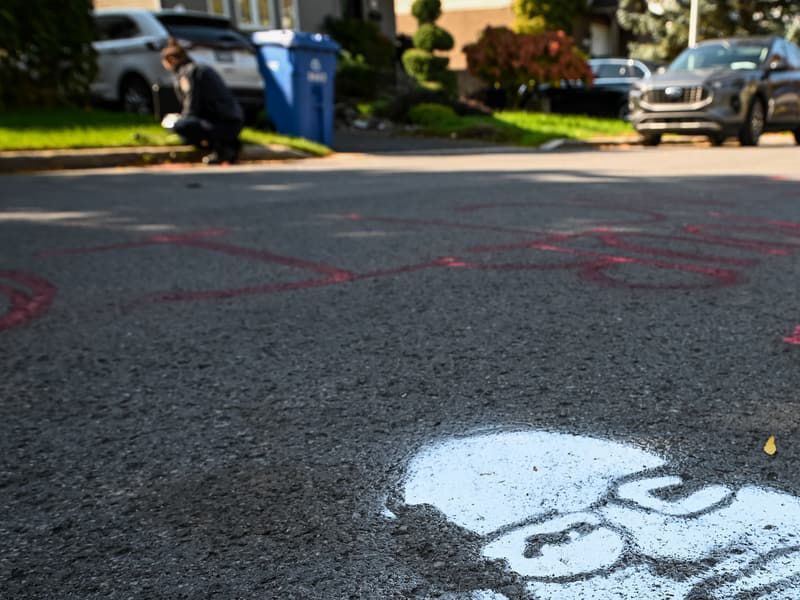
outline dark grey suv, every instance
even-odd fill
[[[658,145],[663,133],[694,134],[707,135],[714,145],[721,145],[728,137],[737,136],[742,145],[757,145],[761,134],[766,131],[793,131],[796,140],[800,145],[800,48],[780,37],[722,39],[707,41],[685,51],[677,57],[665,72],[634,84],[629,95],[630,118],[636,130],[642,134],[646,145]]]

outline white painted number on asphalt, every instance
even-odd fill
[[[483,537],[482,557],[500,561],[522,578],[531,597],[544,600],[636,600],[646,598],[686,599],[695,595],[715,600],[732,600],[745,593],[754,598],[800,598],[800,498],[769,488],[746,486],[735,490],[719,484],[682,491],[683,479],[668,473],[668,463],[662,457],[633,446],[594,438],[539,431],[520,431],[483,434],[446,440],[423,448],[410,462],[400,490],[406,505],[432,505],[452,522]],[[655,570],[653,564],[686,564],[688,576],[670,576],[676,569]],[[472,598],[506,598],[493,590],[475,590]]]

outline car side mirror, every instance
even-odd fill
[[[776,55],[770,59],[768,66],[768,72],[779,72],[788,70],[789,66],[785,59],[781,56]]]

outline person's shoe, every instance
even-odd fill
[[[207,155],[202,158],[202,162],[207,165],[220,165],[225,162],[218,152],[214,151]]]
[[[216,165],[228,163],[233,164],[237,162],[238,158],[238,148],[224,147],[226,148],[220,148],[202,158],[204,164],[211,165]]]

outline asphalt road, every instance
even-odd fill
[[[174,168],[4,177],[0,183],[0,599],[476,598],[800,598],[800,499],[798,391],[800,387],[800,177],[797,147],[786,145],[752,149],[688,147],[578,153],[473,152],[464,148],[362,155],[230,169]],[[773,434],[778,453],[771,457],[761,449]]]

